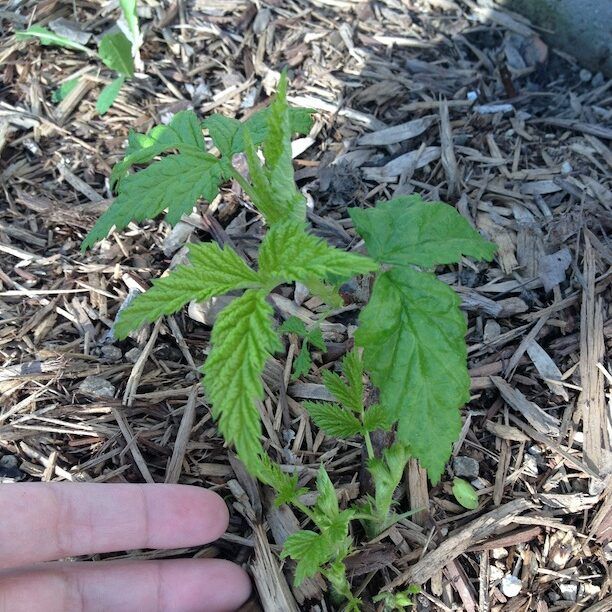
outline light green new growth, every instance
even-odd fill
[[[283,323],[279,328],[279,332],[284,333],[291,333],[295,334],[302,339],[302,345],[298,354],[293,363],[292,380],[296,380],[301,377],[309,373],[312,364],[312,360],[310,352],[310,345],[323,351],[327,349],[326,348],[320,328],[316,328],[308,330],[303,322],[299,318],[292,316]]]

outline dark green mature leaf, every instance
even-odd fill
[[[295,586],[299,586],[305,578],[312,577],[321,569],[322,565],[331,559],[334,553],[334,548],[328,540],[320,534],[309,530],[303,530],[290,535],[285,542],[281,557],[290,557],[295,560],[297,564],[294,581]]]
[[[402,266],[417,265],[428,267],[443,264],[458,262],[463,255],[479,259],[491,260],[495,252],[495,245],[485,240],[453,207],[441,202],[426,203],[417,195],[399,197],[387,202],[379,202],[376,207],[366,210],[354,208],[348,210],[358,232],[364,238],[369,255],[378,262]]]
[[[467,370],[467,355],[464,337],[467,329],[464,317],[459,308],[460,299],[453,290],[430,274],[407,268],[397,268],[381,274],[375,284],[370,301],[360,315],[356,343],[364,348],[364,362],[373,382],[380,390],[382,403],[394,419],[399,419],[398,436],[422,462],[434,483],[438,481],[461,427],[459,408],[469,400],[470,379]]]
[[[168,156],[143,170],[128,176],[119,184],[119,194],[111,206],[99,219],[84,241],[81,248],[86,249],[100,239],[105,237],[113,226],[118,229],[125,227],[132,221],[140,221],[154,218],[167,209],[166,219],[171,224],[178,222],[183,214],[190,214],[200,196],[210,202],[216,197],[221,180],[221,169],[219,160],[210,154],[193,152]]]
[[[328,435],[333,437],[347,439],[361,432],[361,423],[354,415],[337,404],[306,401],[303,405],[310,415],[315,424]]]
[[[96,103],[96,110],[100,115],[104,115],[113,105],[125,81],[125,76],[120,76],[104,87],[101,92]]]
[[[114,329],[115,337],[123,338],[146,322],[153,322],[161,316],[171,314],[179,310],[190,301],[204,301],[216,296],[238,289],[259,287],[258,275],[247,266],[234,250],[227,246],[222,249],[215,243],[198,243],[189,246],[189,266],[179,266],[167,276],[154,280],[152,288],[136,297],[121,313]]]
[[[98,51],[100,57],[104,64],[121,75],[129,77],[133,76],[134,72],[134,62],[131,50],[132,45],[123,32],[115,32],[106,35],[100,40]]]
[[[23,40],[29,38],[38,38],[43,45],[58,46],[84,52],[91,56],[92,52],[89,48],[79,43],[73,41],[66,37],[59,35],[44,27],[39,25],[33,25],[25,31],[19,31],[15,33],[17,40]]]
[[[246,154],[252,188],[251,198],[255,206],[262,214],[269,225],[289,220],[304,221],[306,213],[305,197],[297,190],[294,175],[291,152],[291,127],[286,96],[287,81],[285,73],[281,78],[276,96],[268,110],[267,130],[262,144],[266,165],[261,165],[257,155],[256,146],[248,130],[244,128],[244,149]]]
[[[271,355],[283,348],[273,327],[273,308],[267,303],[265,291],[250,289],[223,309],[217,318],[211,336],[212,349],[204,364],[204,386],[220,430],[228,443],[234,443],[239,456],[248,468],[256,472],[262,454],[260,418],[256,402],[263,399],[264,392],[261,376],[266,362]]]
[[[304,222],[287,221],[273,226],[264,237],[259,254],[259,269],[261,274],[272,283],[278,280],[278,283],[294,281],[308,282],[311,277],[325,278],[331,275],[336,275],[348,277],[369,272],[377,268],[377,264],[368,258],[361,255],[345,252],[331,246],[321,239],[306,233]]]
[[[128,146],[124,159],[113,167],[111,174],[111,187],[116,184],[134,164],[141,164],[149,162],[156,156],[173,149],[187,153],[199,153],[205,151],[205,145],[199,121],[195,113],[190,110],[177,112],[167,125],[156,125],[148,134],[141,134],[131,131],[128,136]]]

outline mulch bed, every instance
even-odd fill
[[[142,132],[185,108],[245,117],[266,102],[283,67],[290,68],[292,104],[317,109],[314,130],[295,145],[296,179],[313,206],[313,230],[339,246],[358,247],[346,209],[409,193],[451,203],[499,247],[493,265],[469,262],[438,269],[440,277],[460,292],[469,322],[468,349],[473,398],[463,411],[464,427],[442,482],[431,488],[417,462],[411,462],[397,501],[416,513],[358,549],[348,564],[354,587],[372,611],[371,597],[384,588],[421,584],[416,607],[425,610],[612,610],[611,368],[606,356],[612,337],[609,300],[612,262],[611,121],[611,81],[583,70],[567,56],[545,46],[533,25],[492,3],[463,0],[323,0],[253,3],[243,0],[142,2],[144,73],[129,81],[115,106],[101,119],[94,110],[96,95],[112,74],[80,53],[14,39],[13,31],[63,16],[99,36],[118,19],[113,3],[79,2],[76,17],[72,2],[27,0],[4,3],[0,13],[0,478],[5,481],[180,482],[214,488],[232,507],[231,529],[217,544],[198,549],[127,553],[113,557],[224,556],[251,567],[259,592],[250,605],[268,610],[334,610],[321,579],[292,589],[292,566],[277,557],[283,540],[304,519],[287,508],[275,509],[270,493],[257,487],[223,446],[198,383],[197,369],[206,357],[214,308],[195,305],[119,343],[108,338],[109,327],[130,290],[144,288],[178,259],[187,240],[226,240],[251,255],[263,228],[234,184],[209,206],[203,204],[175,230],[154,220],[113,235],[85,255],[78,250],[82,238],[111,200],[107,176],[122,152],[129,128]],[[306,487],[323,461],[345,502],[364,493],[363,456],[360,441],[334,442],[316,430],[299,401],[322,396],[320,368],[330,368],[351,347],[357,316],[369,290],[366,283],[346,288],[347,306],[322,326],[329,352],[317,355],[310,375],[293,384],[289,380],[295,345],[268,365],[262,415],[267,446],[280,463],[297,468]],[[293,314],[309,322],[318,315],[320,303],[293,287],[273,296],[279,318]],[[479,492],[479,509],[465,512],[449,490],[454,474],[471,480]],[[77,73],[82,82],[59,106],[51,102],[51,92]]]

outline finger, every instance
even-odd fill
[[[148,484],[39,483],[0,484],[0,568],[81,555],[139,548],[169,548],[195,546],[215,540],[225,531],[228,523],[228,511],[224,501],[216,494],[203,488],[181,485]]]
[[[111,610],[115,612],[153,611],[168,612],[224,612],[238,609],[249,597],[251,588],[248,576],[241,568],[227,561],[215,559],[197,560],[180,559],[161,561],[132,561],[89,563],[58,563],[42,564],[35,567],[0,572],[0,612],[87,612]]]

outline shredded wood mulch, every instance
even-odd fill
[[[296,177],[311,206],[313,231],[342,247],[359,248],[346,209],[405,193],[450,202],[499,247],[494,263],[440,268],[437,273],[460,293],[469,323],[468,346],[473,398],[463,411],[464,427],[442,483],[432,488],[417,463],[411,461],[397,502],[416,513],[358,549],[348,562],[353,588],[373,611],[372,597],[384,589],[422,585],[415,604],[421,610],[582,610],[612,610],[612,409],[609,349],[612,336],[609,301],[612,263],[611,82],[580,69],[569,56],[546,47],[531,24],[490,1],[442,0],[145,1],[141,3],[144,72],[128,82],[114,107],[101,119],[94,110],[97,93],[113,74],[79,52],[14,39],[15,30],[64,17],[99,38],[119,17],[114,3],[60,1],[8,0],[0,10],[0,476],[3,481],[181,482],[212,488],[224,496],[233,511],[229,532],[213,546],[177,551],[133,551],[112,557],[226,556],[248,566],[258,588],[251,605],[269,610],[335,610],[320,578],[292,588],[292,565],[278,560],[282,541],[305,520],[286,507],[275,508],[270,492],[259,488],[223,446],[197,379],[209,346],[210,324],[223,302],[193,306],[117,343],[108,332],[125,298],[176,264],[189,240],[229,241],[250,261],[264,229],[234,184],[173,229],[154,220],[112,235],[87,254],[79,251],[80,240],[112,199],[107,179],[112,165],[121,158],[128,130],[145,131],[183,108],[245,117],[266,102],[284,66],[290,69],[292,104],[317,109],[313,132],[294,143]],[[351,348],[358,313],[369,292],[366,281],[345,288],[346,305],[322,326],[329,351],[317,354],[310,376],[290,382],[294,345],[267,366],[262,418],[269,452],[309,486],[322,462],[333,478],[343,504],[367,491],[361,444],[327,439],[309,420],[300,400],[325,397],[320,375]],[[313,322],[321,306],[299,286],[278,292],[273,299],[279,321],[291,315]],[[479,491],[479,509],[465,512],[450,493],[453,475],[469,479]],[[58,105],[51,102],[52,90],[76,75],[83,76],[78,87]]]

